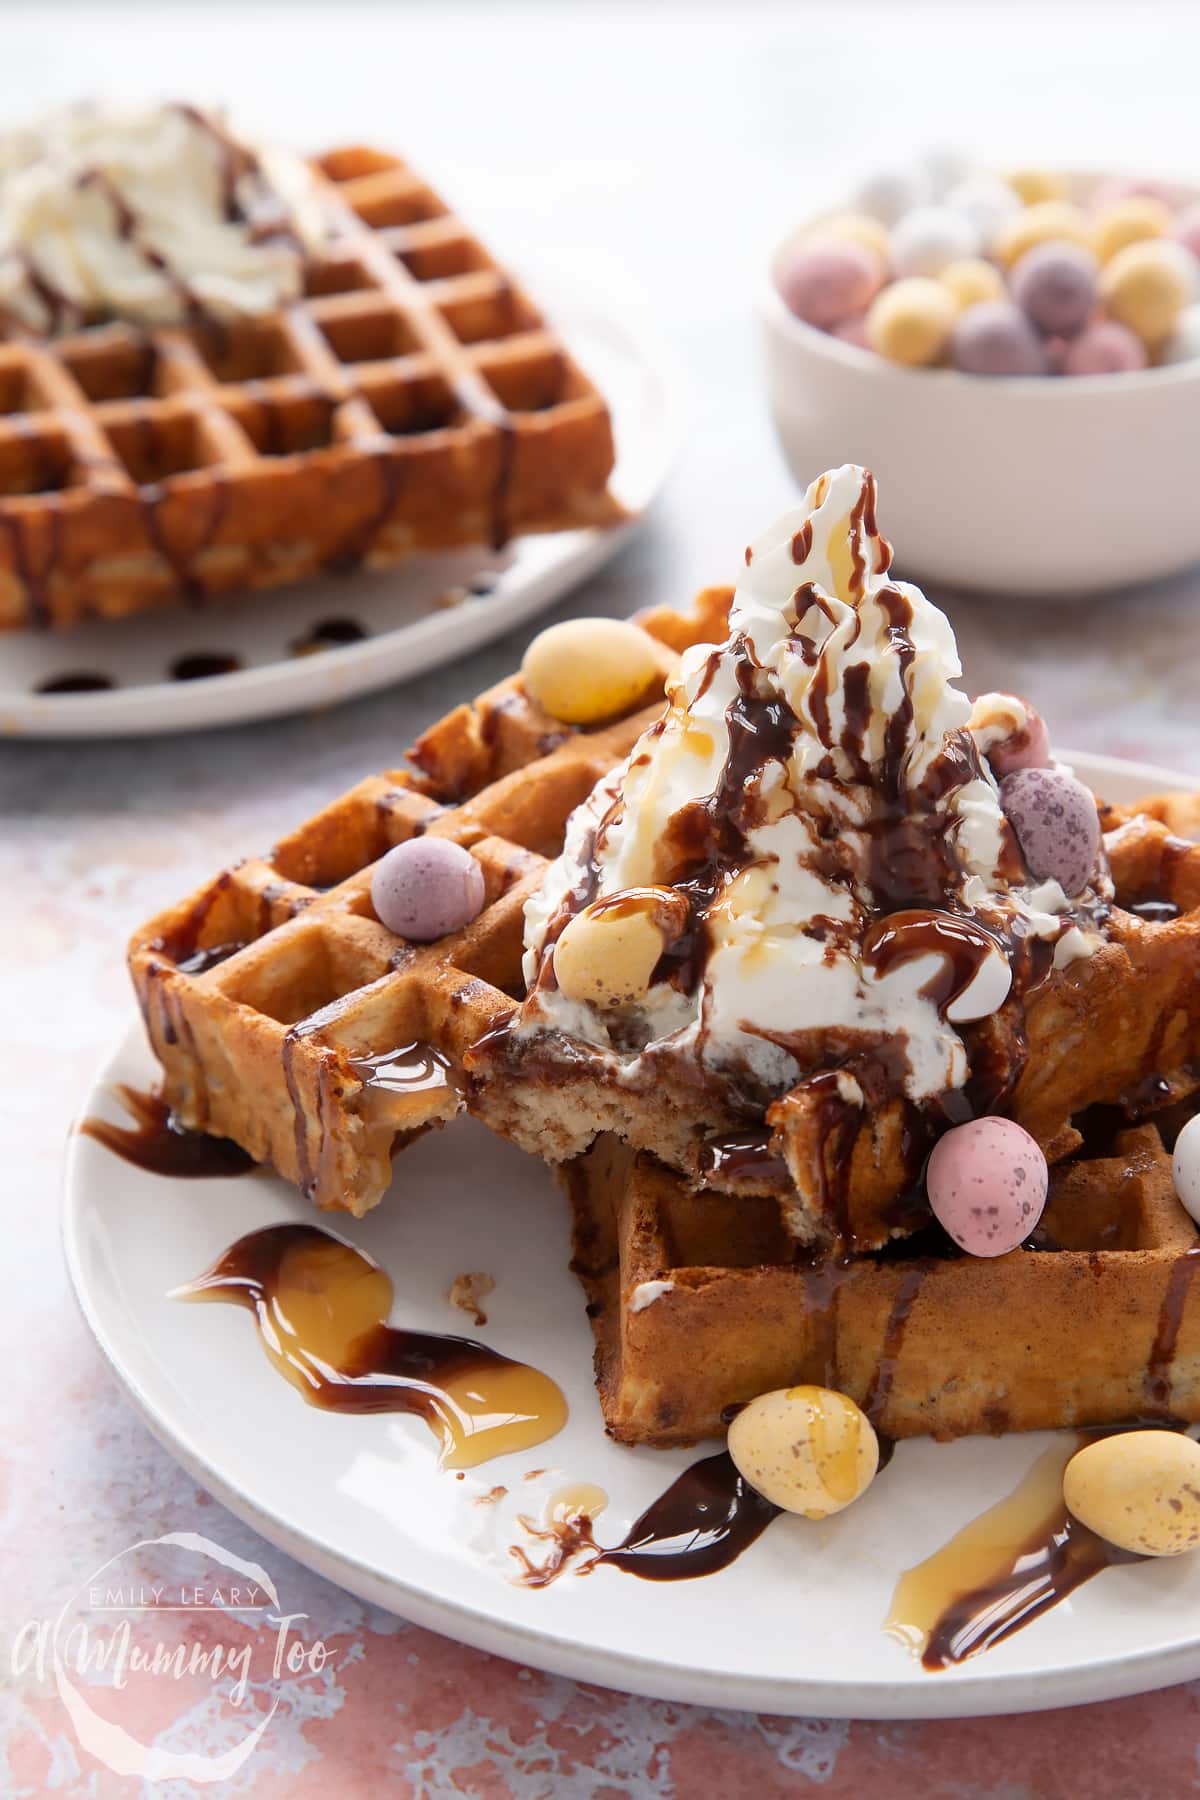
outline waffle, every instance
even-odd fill
[[[224,327],[142,330],[106,324],[49,340],[12,333],[0,352],[0,628],[68,627],[84,617],[122,615],[330,572],[391,565],[413,551],[506,541],[513,534],[611,524],[623,515],[605,487],[615,459],[606,403],[536,309],[433,190],[397,158],[369,149],[343,147],[315,162],[335,228],[325,255],[306,267],[306,296],[273,315]]]
[[[435,725],[411,751],[414,766],[369,778],[283,840],[267,856],[245,860],[141,928],[130,945],[130,967],[152,1047],[164,1068],[164,1094],[180,1124],[234,1140],[300,1188],[319,1206],[360,1214],[379,1201],[390,1183],[392,1152],[415,1134],[453,1118],[462,1105],[459,1075],[469,1046],[512,1014],[520,991],[524,901],[560,846],[566,818],[599,778],[627,752],[662,700],[592,731],[563,727],[528,699],[518,680],[508,680]],[[371,865],[393,845],[426,830],[470,846],[485,875],[486,907],[471,927],[427,947],[406,944],[375,920],[370,900]],[[666,608],[642,617],[664,674],[685,646],[720,634],[729,591],[712,589],[687,616]]]
[[[868,1250],[922,1226],[929,1216],[919,1180],[928,1134],[903,1097],[874,1095],[870,1060],[839,1065],[859,1075],[868,1104],[848,1107],[839,1098],[836,1072],[825,1069],[803,1079],[759,1118],[740,1119],[720,1096],[665,1063],[655,1068],[651,1085],[635,1089],[601,1054],[542,1038],[496,1035],[469,1058],[475,1108],[486,1121],[526,1149],[560,1162],[582,1153],[600,1131],[611,1131],[656,1154],[693,1183],[741,1195],[774,1198],[795,1240]],[[1161,796],[1152,801],[1159,818],[1132,809],[1108,809],[1106,844],[1117,894],[1105,942],[1094,955],[1051,974],[1029,997],[964,1030],[973,1066],[994,1082],[980,1109],[1008,1112],[1038,1140],[1051,1163],[1073,1153],[1080,1141],[1072,1116],[1094,1103],[1114,1104],[1133,1117],[1186,1097],[1200,1087],[1200,844],[1176,836],[1164,820],[1195,827],[1197,806],[1194,796]]]
[[[948,1240],[895,1254],[822,1261],[799,1259],[772,1203],[693,1189],[661,1164],[607,1136],[562,1171],[574,1210],[575,1266],[587,1294],[595,1336],[597,1381],[608,1431],[622,1442],[667,1446],[724,1434],[729,1410],[768,1390],[800,1383],[824,1384],[854,1397],[881,1431],[894,1439],[926,1434],[939,1438],[1160,1417],[1200,1420],[1200,1236],[1174,1195],[1169,1157],[1156,1126],[1145,1123],[1057,1167],[1035,1250],[1021,1249],[994,1260],[957,1256]]]

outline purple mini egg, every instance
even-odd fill
[[[954,366],[966,373],[984,376],[1032,376],[1048,374],[1049,368],[1047,354],[1036,330],[1022,311],[1009,301],[985,301],[967,309],[955,325],[951,339],[951,355]]]
[[[1021,257],[1010,277],[1012,298],[1042,333],[1071,337],[1083,327],[1095,307],[1098,265],[1095,256],[1083,246],[1063,241],[1050,241],[1037,245]]]
[[[1084,328],[1071,342],[1066,351],[1062,372],[1069,377],[1129,372],[1146,368],[1147,354],[1141,340],[1126,326],[1115,320],[1098,319]]]
[[[1001,806],[1015,832],[1026,864],[1032,875],[1041,880],[1057,880],[1068,897],[1082,893],[1094,871],[1100,842],[1100,827],[1096,801],[1088,787],[1060,768],[1021,768],[1003,777],[1000,793]]]
[[[884,283],[885,273],[880,259],[861,244],[831,238],[804,243],[794,248],[781,268],[778,280],[779,291],[791,312],[810,325],[828,330],[852,315],[863,312]]]
[[[1037,1226],[1045,1206],[1048,1184],[1046,1157],[1033,1137],[1012,1119],[986,1116],[950,1130],[935,1144],[926,1169],[926,1192],[932,1212],[956,1244],[970,1256],[996,1257],[1016,1249]]]
[[[448,839],[427,836],[411,839],[393,848],[375,865],[371,880],[371,899],[377,917],[389,930],[413,942],[430,942],[464,927],[478,916],[485,902],[485,886],[482,868],[468,850]]]

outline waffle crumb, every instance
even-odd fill
[[[494,1278],[485,1272],[462,1272],[455,1277],[447,1291],[447,1298],[450,1304],[472,1318],[476,1326],[483,1327],[489,1322],[482,1303],[494,1290],[496,1285]]]

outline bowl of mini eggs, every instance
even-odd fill
[[[1026,597],[1073,597],[1165,577],[1200,561],[1200,508],[1194,501],[1194,456],[1200,440],[1200,188],[1108,175],[1026,170],[999,175],[942,155],[865,181],[843,206],[793,231],[771,258],[761,302],[772,409],[785,454],[800,482],[844,461],[864,462],[882,482],[911,573],[958,587]]]

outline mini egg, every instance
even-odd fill
[[[1085,1446],[1070,1459],[1063,1474],[1063,1497],[1068,1510],[1078,1521],[1108,1542],[1132,1554],[1152,1557],[1177,1555],[1200,1547],[1200,1444],[1179,1432],[1159,1429],[1114,1433]]]
[[[880,1446],[873,1427],[853,1400],[836,1390],[806,1385],[764,1393],[751,1401],[733,1418],[728,1431],[728,1451],[743,1480],[777,1507],[813,1519],[822,1519],[842,1510],[865,1493],[877,1472]]]
[[[1021,211],[1022,203],[1014,189],[1008,183],[989,177],[978,177],[964,181],[952,188],[944,198],[947,208],[968,218],[974,226],[984,249],[990,248],[1003,228]]]
[[[1066,377],[1129,372],[1145,368],[1148,360],[1146,350],[1140,338],[1126,327],[1114,320],[1101,318],[1093,321],[1074,337],[1066,349],[1062,369]]]
[[[804,243],[813,243],[827,238],[855,243],[876,256],[885,269],[890,259],[890,232],[882,222],[869,214],[860,212],[843,212],[820,220],[803,238]]]
[[[1152,348],[1162,343],[1170,334],[1182,310],[1194,297],[1194,280],[1185,260],[1187,253],[1173,241],[1153,240],[1130,244],[1115,255],[1103,268],[1100,278],[1100,294],[1107,316],[1125,325]]]
[[[930,192],[935,199],[941,200],[954,188],[962,185],[972,178],[977,168],[975,160],[970,154],[951,145],[935,145],[922,153],[918,160],[918,167],[928,183]]]
[[[870,349],[866,328],[866,314],[859,314],[842,321],[833,328],[832,335],[840,341],[865,350]]]
[[[859,243],[831,238],[806,241],[795,246],[781,265],[778,280],[779,290],[790,311],[805,323],[827,330],[845,317],[863,310],[872,300],[885,281],[885,268],[880,258]]]
[[[1009,172],[1005,179],[1026,207],[1065,199],[1068,192],[1067,178],[1059,172],[1043,169],[1024,168]]]
[[[648,635],[631,622],[599,617],[565,620],[538,633],[528,646],[521,665],[525,692],[555,718],[570,724],[585,725],[624,715],[661,685],[663,666],[659,649]]]
[[[1176,1192],[1181,1203],[1192,1218],[1200,1224],[1200,1113],[1187,1121],[1177,1136],[1173,1156],[1173,1176]]]
[[[1099,181],[1088,197],[1088,207],[1096,214],[1132,198],[1152,198],[1170,206],[1173,200],[1172,192],[1167,185],[1153,178],[1110,176]]]
[[[1016,834],[1025,861],[1031,873],[1040,880],[1057,880],[1068,896],[1076,896],[1084,890],[1095,869],[1100,840],[1100,827],[1096,801],[1087,786],[1060,768],[1021,768],[1003,778],[1000,794],[1001,806]]]
[[[1195,258],[1200,260],[1200,203],[1195,203],[1181,210],[1174,220],[1171,234],[1173,241],[1177,242]]]
[[[637,1001],[645,995],[664,950],[686,926],[688,913],[686,897],[671,889],[647,887],[630,889],[596,901],[569,920],[553,947],[553,970],[558,987],[569,1001],[607,1008]]]
[[[951,359],[957,369],[973,375],[1003,377],[1045,375],[1049,368],[1047,353],[1033,325],[1023,312],[1009,301],[987,301],[968,308],[957,320],[951,338]]]
[[[1081,329],[1094,309],[1097,291],[1097,261],[1091,251],[1078,244],[1048,241],[1032,248],[1017,262],[1010,275],[1012,298],[1041,332],[1069,337]]]
[[[939,283],[929,278],[911,277],[894,282],[877,296],[867,313],[865,325],[866,337],[871,348],[889,360],[912,366],[928,365],[939,360],[947,345],[957,317],[957,307],[950,293]]]
[[[396,845],[376,863],[371,876],[371,899],[377,918],[391,931],[413,942],[431,942],[462,928],[477,917],[486,901],[483,870],[471,853],[450,839],[425,835]]]
[[[1105,264],[1120,250],[1132,243],[1164,236],[1169,233],[1172,223],[1172,211],[1161,200],[1145,196],[1130,196],[1097,212],[1093,220],[1092,235],[1093,248],[1100,261]]]
[[[1028,701],[1014,696],[988,694],[976,701],[970,722],[972,731],[983,729],[997,715],[1019,721],[1009,735],[988,747],[986,754],[988,763],[998,780],[1019,769],[1049,766],[1052,760],[1049,734],[1043,718]]]
[[[997,260],[1006,267],[1011,267],[1039,243],[1057,240],[1071,242],[1090,247],[1090,221],[1082,209],[1061,200],[1048,200],[1039,204],[1029,206],[1014,216],[999,232],[992,247]]]
[[[934,276],[951,263],[975,256],[982,247],[980,232],[969,218],[944,206],[933,206],[915,209],[896,222],[891,235],[891,263],[899,277]]]
[[[930,1208],[954,1242],[969,1255],[994,1258],[1016,1249],[1035,1230],[1044,1209],[1048,1186],[1048,1170],[1044,1154],[1032,1136],[1011,1119],[987,1116],[949,1130],[935,1145],[926,1166],[926,1190]]]
[[[890,226],[904,214],[929,201],[933,196],[928,178],[920,171],[913,169],[880,170],[859,183],[852,196],[853,210],[864,212]]]
[[[1192,361],[1200,358],[1200,304],[1192,303],[1180,313],[1170,334],[1162,346],[1160,354],[1162,362],[1171,364]]]
[[[989,300],[1002,300],[1006,298],[1006,289],[1002,278],[995,265],[981,258],[965,258],[948,265],[939,272],[936,278],[952,295],[961,310]]]

